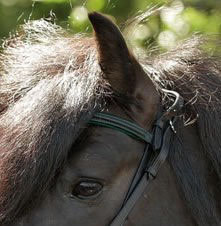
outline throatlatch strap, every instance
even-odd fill
[[[148,184],[149,184],[152,179],[153,178],[149,178],[148,180],[148,175],[146,171],[145,173],[142,177],[139,183],[136,187],[134,191],[131,195],[130,197],[125,204],[118,214],[111,223],[110,226],[123,226],[129,214],[137,202],[138,200],[146,189]]]
[[[92,119],[90,120],[88,124],[98,126],[100,126],[117,130],[131,137],[147,143],[151,143],[152,139],[152,134],[141,127],[137,125],[131,121],[126,120],[107,113],[96,113]]]
[[[170,146],[171,138],[173,132],[170,125],[169,124],[165,131],[163,139],[163,144],[159,152],[156,157],[150,165],[151,166],[146,166],[146,168],[144,168],[144,173],[141,178],[137,183],[133,191],[128,198],[119,212],[110,224],[110,226],[123,226],[128,216],[138,200],[146,190],[150,182],[151,181],[155,178],[160,168],[160,167],[165,161],[168,155]],[[174,118],[173,123],[176,122]]]

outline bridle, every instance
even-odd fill
[[[108,113],[96,113],[92,119],[89,122],[90,125],[100,126],[117,130],[124,133],[133,138],[142,141],[146,143],[142,158],[133,179],[123,203],[121,208],[110,224],[110,226],[123,226],[129,214],[138,200],[142,195],[144,191],[153,179],[155,179],[158,172],[161,166],[165,161],[167,157],[169,152],[171,139],[175,132],[174,125],[184,104],[183,98],[176,92],[163,89],[163,92],[170,96],[174,99],[174,103],[165,112],[161,112],[159,117],[159,113],[151,132],[147,131],[138,125],[131,121],[127,120],[121,118]]]
[[[110,226],[123,226],[128,216],[136,203],[152,180],[156,178],[158,172],[161,166],[165,161],[168,155],[170,148],[171,138],[175,132],[174,125],[184,104],[183,98],[176,92],[163,89],[163,91],[169,96],[173,98],[174,102],[165,112],[160,112],[154,124],[151,132],[147,131],[138,125],[131,121],[127,120],[121,118],[108,113],[102,113],[104,112],[96,113],[94,116],[89,122],[90,125],[105,127],[117,130],[124,133],[133,138],[142,141],[146,143],[142,158],[133,179],[123,203],[121,208],[110,224]]]

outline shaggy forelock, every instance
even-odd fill
[[[5,41],[5,47],[0,57],[0,113],[0,179],[1,183],[0,190],[0,224],[5,225],[21,215],[28,206],[47,189],[58,170],[65,161],[73,143],[95,110],[102,108],[104,96],[107,95],[107,86],[100,76],[101,72],[98,65],[97,54],[93,39],[80,36],[71,36],[63,31],[59,26],[43,20],[26,23],[18,36]]]
[[[13,102],[15,98],[26,93],[44,79],[51,83],[54,79],[59,84],[60,89],[66,89],[70,86],[69,81],[73,84],[79,83],[78,89],[82,88],[80,84],[85,84],[83,85],[89,93],[91,90],[86,88],[88,83],[95,82],[100,73],[96,58],[96,50],[94,47],[94,41],[89,38],[82,39],[82,35],[71,36],[65,33],[61,28],[54,24],[49,23],[44,20],[29,22],[25,24],[20,36],[14,38],[12,46],[7,46],[1,55],[1,65],[0,70],[1,78],[0,91],[3,95],[0,96],[8,97],[8,102]],[[4,99],[1,103],[5,103]],[[87,74],[84,76],[81,74]],[[76,92],[74,95],[78,95]],[[80,92],[79,95],[83,95]]]

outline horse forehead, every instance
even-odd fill
[[[96,128],[92,128],[91,133],[84,142],[77,146],[73,148],[73,153],[68,160],[68,163],[64,173],[65,175],[69,176],[69,174],[76,174],[74,175],[85,173],[85,174],[90,173],[106,175],[112,175],[116,171],[121,171],[126,169],[135,167],[142,154],[143,144],[136,141],[124,134],[120,132],[111,129],[99,127],[94,127]]]
[[[113,129],[106,128],[100,127],[93,127],[95,128],[91,128],[91,133],[83,143],[82,142],[79,146],[72,148],[77,150],[78,160],[82,161],[95,160],[101,160],[105,162],[113,161],[117,161],[121,158],[121,154],[124,155],[126,151],[126,149],[122,149],[121,146],[126,147],[130,144],[134,144],[135,146],[136,141],[135,141],[126,135]],[[74,158],[70,160],[74,160]]]

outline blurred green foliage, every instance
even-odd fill
[[[0,38],[8,37],[10,31],[15,29],[18,25],[30,19],[38,19],[44,17],[50,17],[52,13],[56,15],[56,22],[64,27],[68,27],[71,32],[90,32],[91,28],[87,16],[87,11],[99,11],[110,16],[119,24],[123,26],[128,19],[140,11],[144,11],[148,8],[156,6],[159,7],[165,5],[162,9],[158,10],[147,20],[141,21],[140,25],[134,26],[132,22],[126,30],[125,28],[125,34],[132,45],[140,49],[145,46],[154,45],[158,45],[164,48],[169,48],[175,45],[176,41],[184,38],[195,32],[210,34],[221,34],[221,0],[37,0],[33,1],[29,0],[0,0]]]

